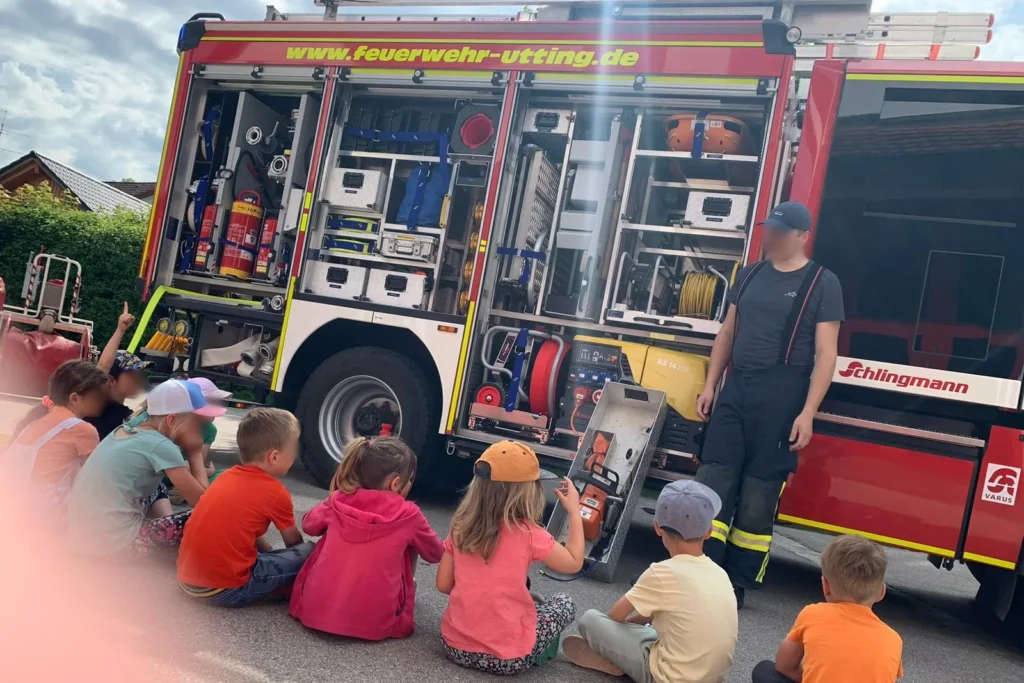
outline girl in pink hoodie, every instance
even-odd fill
[[[406,499],[416,473],[416,455],[398,437],[386,436],[369,439],[363,437],[350,443],[331,484],[331,496],[304,516],[301,528],[306,534],[323,537],[295,580],[288,613],[309,628],[343,636],[372,640],[409,637],[414,631],[415,561],[417,555],[433,565],[441,561],[443,545],[418,506]]]

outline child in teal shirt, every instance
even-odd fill
[[[190,453],[183,453],[188,463],[189,468],[195,478],[205,488],[224,470],[216,470],[209,457],[210,448],[216,439],[218,431],[212,420],[202,422],[202,435],[203,443],[202,448]],[[186,380],[200,388],[203,396],[210,405],[220,406],[232,393],[220,389],[210,380],[202,377]],[[136,426],[148,418],[145,402],[142,406],[127,422],[128,426]],[[165,477],[158,493],[158,499],[170,497],[172,503],[178,504],[180,496],[170,496],[169,491],[171,484]]]

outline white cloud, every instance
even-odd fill
[[[8,108],[7,129],[23,134],[0,136],[0,156],[0,167],[33,148],[105,180],[129,176],[142,180],[155,178],[169,105],[176,61],[174,46],[180,24],[194,12],[216,10],[233,19],[262,20],[267,0],[86,0],[0,0],[0,110]],[[981,10],[997,14],[993,42],[982,50],[984,59],[1024,60],[1024,0],[986,0]],[[875,0],[875,11],[905,12],[970,11],[962,0]],[[268,0],[284,11],[317,12],[311,0]]]

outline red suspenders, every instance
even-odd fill
[[[811,261],[807,274],[795,296],[783,330],[778,359],[778,365],[789,365],[793,348],[798,330],[808,307],[813,290],[821,278],[824,268]],[[736,297],[737,315],[737,334],[739,322],[739,303],[743,295],[756,276],[768,261],[760,261],[754,265],[744,279],[739,283]]]

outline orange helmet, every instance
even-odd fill
[[[741,154],[748,144],[748,130],[746,124],[737,118],[716,114],[702,114],[686,113],[671,116],[665,119],[666,145],[670,151],[685,152],[692,152],[694,148],[694,137],[698,124],[703,124],[703,137],[701,151],[719,154]]]

